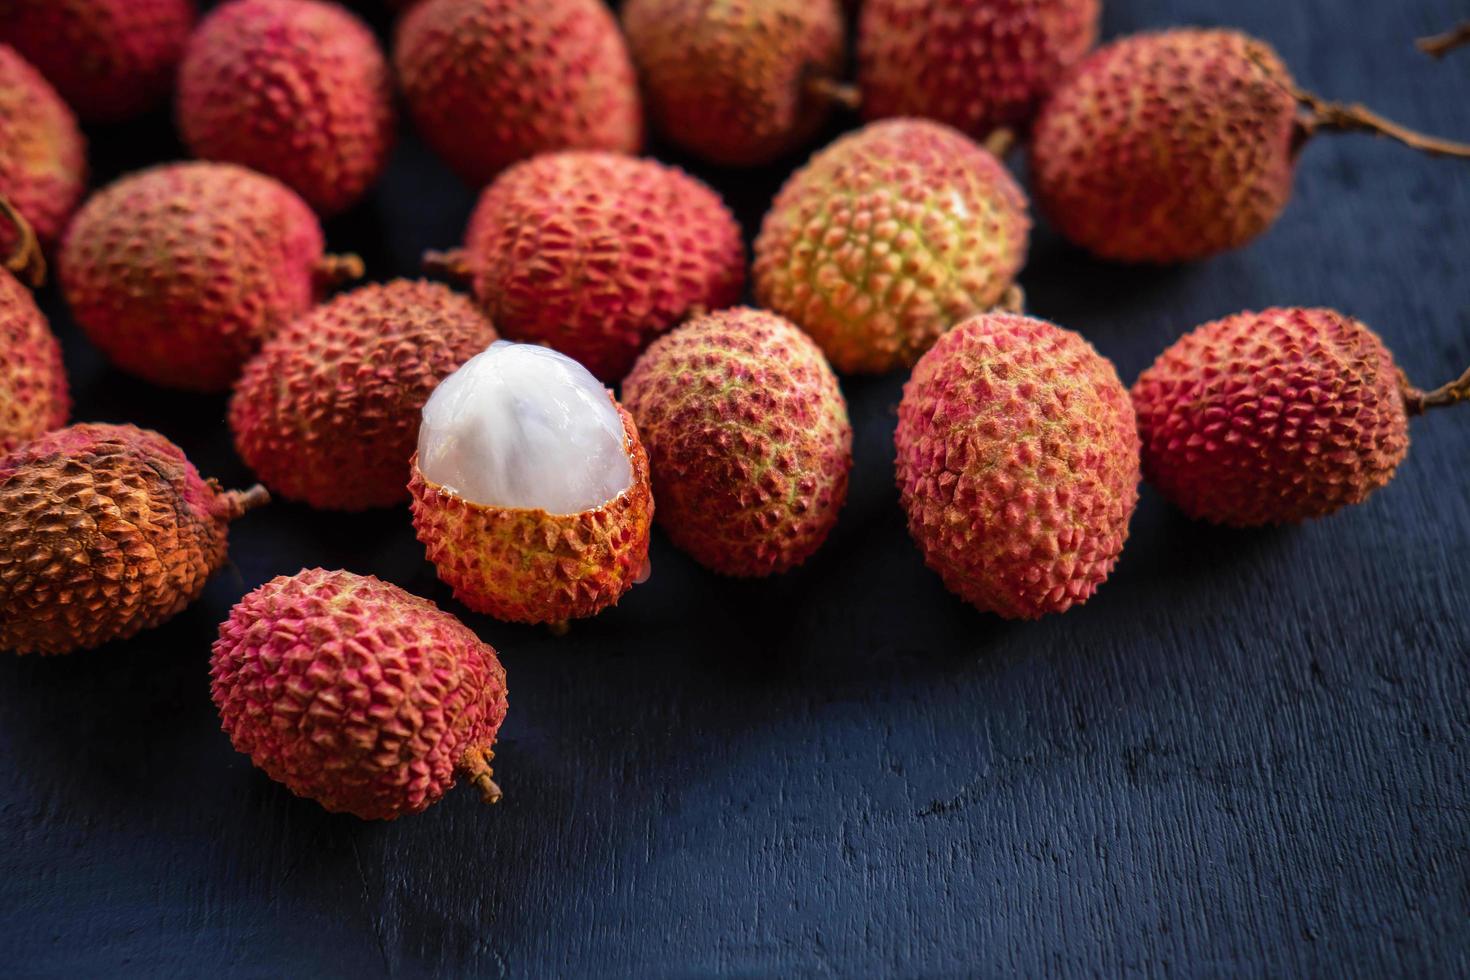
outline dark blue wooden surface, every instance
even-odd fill
[[[976,613],[945,592],[908,542],[891,477],[891,436],[902,377],[844,381],[857,433],[852,497],[829,544],[803,570],[769,582],[731,583],[708,574],[655,537],[652,581],[563,639],[466,615],[509,667],[511,709],[496,756],[505,802],[486,809],[463,787],[423,815],[381,825],[330,815],[269,781],[229,747],[208,697],[207,656],[216,625],[246,589],[314,563],[380,575],[459,611],[423,560],[404,509],[352,518],[276,504],[236,525],[230,565],[196,605],[167,627],[93,653],[54,659],[0,657],[0,973],[24,975],[878,975],[1470,975],[1470,408],[1414,422],[1414,447],[1397,480],[1361,508],[1303,528],[1242,534],[1189,524],[1146,490],[1118,571],[1093,602],[1064,616],[1019,626]],[[1322,137],[1303,157],[1296,198],[1276,230],[1244,251],[1182,270],[1138,270],[1097,265],[1040,230],[1024,280],[1033,311],[1084,332],[1130,381],[1176,335],[1207,318],[1267,304],[1332,304],[1373,324],[1420,384],[1439,384],[1470,361],[1470,165],[1425,159],[1368,137]],[[1470,51],[1435,65],[1409,43],[1470,13],[1462,0],[1108,0],[1106,35],[1173,23],[1239,24],[1276,44],[1307,88],[1365,101],[1414,126],[1470,138]],[[409,137],[372,200],[328,228],[333,247],[361,251],[375,277],[414,272],[421,250],[455,243],[473,198]],[[79,336],[51,290],[45,303],[64,341],[82,420],[129,420],[161,429],[228,485],[250,478],[229,447],[221,400],[160,392],[109,370]],[[138,128],[92,133],[102,177],[175,153],[164,116]],[[751,174],[706,171],[752,231],[787,167]]]

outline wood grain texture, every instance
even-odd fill
[[[425,814],[385,825],[332,816],[269,781],[229,747],[208,697],[207,648],[232,602],[268,577],[316,564],[379,575],[462,613],[422,559],[404,508],[355,518],[275,504],[235,526],[231,566],[171,625],[94,653],[56,659],[0,658],[0,968],[9,975],[668,976],[712,975],[1439,976],[1470,975],[1470,408],[1415,421],[1411,453],[1397,480],[1360,508],[1300,529],[1242,533],[1191,525],[1147,490],[1117,574],[1085,608],[1028,626],[976,614],[945,592],[907,539],[892,480],[891,439],[902,378],[845,381],[857,437],[852,497],[829,544],[801,571],[764,583],[731,583],[707,574],[656,536],[651,582],[564,639],[465,615],[504,654],[512,704],[496,759],[505,802],[487,809],[463,786]],[[1470,166],[1421,158],[1369,137],[1323,137],[1305,152],[1294,201],[1276,230],[1241,253],[1166,272],[1103,266],[1040,232],[1024,280],[1034,311],[1084,332],[1130,379],[1185,328],[1226,313],[1273,304],[1332,304],[1373,324],[1420,384],[1442,382],[1470,361]],[[1110,0],[1104,31],[1229,20],[1276,43],[1304,85],[1336,98],[1359,99],[1426,131],[1470,137],[1470,54],[1432,63],[1411,42],[1464,15],[1456,0]],[[456,242],[473,199],[410,137],[370,202],[329,226],[332,247],[362,251],[375,277],[413,273],[420,251]],[[230,486],[249,479],[228,445],[223,399],[167,394],[110,371],[74,329],[52,289],[44,302],[64,341],[82,418],[157,426]],[[100,178],[179,152],[161,115],[138,128],[92,132]],[[789,165],[752,174],[704,169],[752,231]]]

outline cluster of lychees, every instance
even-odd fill
[[[1410,387],[1377,336],[1353,318],[1324,309],[1277,309],[1228,317],[1183,336],[1127,391],[1112,365],[1077,334],[1019,312],[1031,221],[1026,195],[1001,161],[1012,140],[1024,137],[1040,211],[1068,239],[1106,260],[1179,263],[1238,247],[1265,231],[1286,207],[1297,154],[1318,131],[1373,131],[1435,154],[1470,157],[1470,150],[1302,91],[1269,45],[1234,31],[1180,29],[1119,39],[1095,51],[1101,0],[865,0],[856,21],[857,83],[845,79],[848,23],[838,0],[626,0],[621,26],[599,0],[420,0],[402,5],[390,60],[355,15],[324,0],[227,0],[198,22],[193,0],[8,0],[0,26],[0,239],[12,273],[0,274],[0,649],[51,654],[92,647],[162,623],[194,600],[225,558],[227,524],[275,496],[349,512],[408,503],[427,556],[464,606],[505,620],[559,625],[607,609],[646,576],[652,519],[701,565],[730,576],[770,576],[805,562],[830,534],[846,497],[853,437],[837,375],[912,369],[898,413],[895,474],[913,538],[947,587],[983,610],[1030,619],[1087,601],[1117,563],[1144,477],[1191,516],[1238,527],[1305,520],[1359,501],[1388,482],[1407,451],[1410,416],[1470,397],[1470,375],[1429,393]],[[315,568],[273,580],[240,600],[213,647],[213,692],[227,733],[268,774],[329,808],[381,819],[423,809],[465,773],[492,801],[491,750],[507,708],[497,653],[445,611],[376,579]],[[425,269],[452,283],[398,280],[325,295],[365,271],[356,257],[327,255],[319,217],[350,207],[379,181],[395,137],[395,86],[420,136],[480,194],[461,247],[425,256]],[[86,336],[118,367],[161,386],[231,393],[227,416],[238,453],[266,486],[226,493],[161,435],[124,425],[73,424],[59,346],[22,280],[38,285],[42,248],[57,263],[63,295]],[[806,145],[834,113],[855,108],[867,124],[817,152],[779,191],[755,239],[750,309],[742,231],[712,188],[679,170],[639,157],[646,124],[696,157],[731,168],[769,163]],[[172,95],[182,140],[197,158],[125,176],[88,197],[82,120],[119,122]]]

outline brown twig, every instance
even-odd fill
[[[503,793],[492,777],[493,772],[489,764],[493,757],[493,751],[475,747],[466,750],[461,762],[461,767],[469,776],[471,781],[479,788],[483,802],[490,804],[498,803],[503,797]]]
[[[442,251],[434,250],[425,252],[421,264],[425,273],[445,279],[457,285],[468,285],[473,279],[473,272],[470,266],[466,252],[462,249],[457,248]]]
[[[220,503],[225,519],[233,521],[248,512],[269,503],[272,498],[264,486],[257,484],[244,491],[231,491],[220,495]]]
[[[1401,374],[1401,385],[1406,409],[1410,415],[1417,416],[1431,409],[1451,406],[1470,399],[1470,369],[1467,369],[1459,378],[1436,389],[1426,392],[1414,387]]]
[[[365,273],[365,267],[362,259],[353,253],[324,255],[317,263],[314,270],[314,281],[319,289],[328,289],[349,281],[360,279]]]
[[[1017,142],[1015,132],[1009,128],[1003,127],[995,130],[983,141],[983,147],[996,157],[1002,159],[1013,149]]]
[[[814,76],[807,79],[806,86],[808,93],[816,97],[841,106],[851,111],[856,111],[861,108],[862,99],[860,89],[855,85],[841,82],[831,78],[820,76]]]
[[[44,284],[46,276],[46,264],[39,242],[31,225],[8,200],[0,195],[0,213],[15,229],[17,241],[13,251],[3,259],[3,265],[19,279],[34,289],[38,289]]]
[[[1470,43],[1470,20],[1465,20],[1445,33],[1418,39],[1415,45],[1423,52],[1436,59],[1442,58],[1457,48]]]

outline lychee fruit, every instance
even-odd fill
[[[1013,302],[1013,283],[1025,259],[1030,226],[1025,197],[1012,177],[992,154],[948,126],[920,120],[893,120],[871,124],[832,143],[792,176],[778,194],[755,242],[755,293],[760,304],[795,322],[813,337],[839,372],[880,373],[911,364],[947,330],[967,316]]]
[[[78,213],[65,235],[60,258],[62,287],[75,318],[93,342],[121,369],[159,385],[201,391],[226,390],[264,339],[309,308],[326,287],[363,272],[356,256],[324,256],[322,231],[315,215],[297,195],[275,180],[231,164],[185,163],[159,166],[124,177],[92,196]]]
[[[12,45],[34,64],[80,116],[90,122],[121,122],[142,114],[162,103],[172,88],[177,66],[197,13],[193,0],[3,0],[0,4],[0,42]]]
[[[69,389],[60,346],[47,321],[28,289],[9,272],[0,268],[0,456],[49,431],[65,425],[70,409]],[[0,208],[8,207],[1,199]]]
[[[340,5],[319,0],[231,0],[207,16],[190,40],[180,69],[177,113],[181,136],[196,156],[243,165],[283,181],[322,214],[333,214],[355,203],[382,174],[395,136],[391,71],[369,28]]]
[[[652,343],[623,384],[623,399],[649,455],[659,522],[674,543],[706,567],[723,574],[750,577],[778,574],[802,563],[819,548],[835,524],[846,496],[853,440],[845,403],[834,373],[812,340],[788,321],[764,311],[740,308],[700,316]]]
[[[496,331],[471,300],[438,284],[397,280],[344,293],[300,317],[270,339],[245,368],[230,403],[229,421],[240,456],[276,495],[326,509],[355,510],[393,505],[408,499],[409,462],[415,451],[422,408],[440,381],[496,340]]]
[[[1101,0],[866,0],[862,8],[858,37],[862,110],[867,119],[915,115],[942,121],[980,140],[1000,128],[1024,129],[1064,74],[1097,42]]]
[[[744,248],[738,224],[713,189],[680,171],[652,161],[599,152],[573,151],[544,155],[511,168],[485,190],[471,218],[463,250],[429,256],[428,268],[471,282],[476,297],[502,334],[513,339],[546,344],[572,357],[607,384],[620,380],[649,341],[696,311],[722,308],[737,302],[745,280]]]
[[[374,577],[314,568],[274,579],[242,598],[222,625],[211,659],[212,695],[231,743],[271,778],[331,811],[384,820],[421,811],[438,800],[462,773],[478,786],[486,803],[501,798],[491,772],[492,747],[507,710],[506,676],[494,649],[438,606]]]
[[[654,512],[647,457],[631,418],[587,370],[560,353],[538,346],[498,342],[443,381],[425,405],[410,485],[414,526],[440,576],[464,605],[503,620],[561,626],[571,619],[591,616],[610,606],[646,575],[649,531]]]
[[[269,498],[261,486],[242,492],[223,492],[214,481],[204,481],[179,448],[158,433],[126,425],[82,424],[49,432],[0,459],[0,651],[55,654],[94,648],[108,641],[126,638],[171,619],[199,596],[208,578],[225,562],[228,523]]]
[[[1133,410],[1114,367],[1079,335],[1041,320],[1012,314],[986,314],[969,319],[945,336],[920,360],[904,389],[896,435],[896,477],[911,536],[948,589],[977,607],[1010,619],[1035,619],[1085,602],[1108,577],[1122,550],[1140,489],[1139,442]]]
[[[634,69],[616,22],[601,0],[425,0],[411,7],[397,26],[393,59],[406,104],[421,136],[468,184],[482,187],[508,165],[540,153],[566,149],[588,149],[635,153],[642,146],[642,112]]]
[[[1325,130],[1358,130],[1389,135],[1419,149],[1442,155],[1470,156],[1470,147],[1413,134],[1360,107],[1330,103],[1300,89],[1271,46],[1236,31],[1178,29],[1123,38],[1092,53],[1059,85],[1037,119],[1031,142],[1032,183],[1041,209],[1064,236],[1098,256],[1118,261],[1168,263],[1192,260],[1240,247],[1275,223],[1289,199],[1298,154],[1315,133]]]
[[[27,221],[44,247],[53,247],[85,190],[87,169],[84,140],[73,113],[46,80],[13,49],[0,44],[0,195],[11,203]],[[9,254],[19,241],[10,222],[0,222],[0,253]]]
[[[1131,391],[1142,438],[1144,476],[1189,517],[1239,527],[1292,523],[1327,515],[1362,500],[1391,481],[1409,446],[1408,418],[1470,397],[1470,373],[1436,391],[1424,392],[1408,384],[1381,339],[1361,322],[1330,309],[1277,308],[1237,314],[1199,327],[1173,344],[1139,378]]]
[[[801,146],[821,128],[832,102],[814,83],[839,77],[844,61],[845,28],[837,0],[631,0],[623,6],[622,19],[632,56],[638,69],[651,123],[672,142],[714,163],[745,166],[766,163]]]

